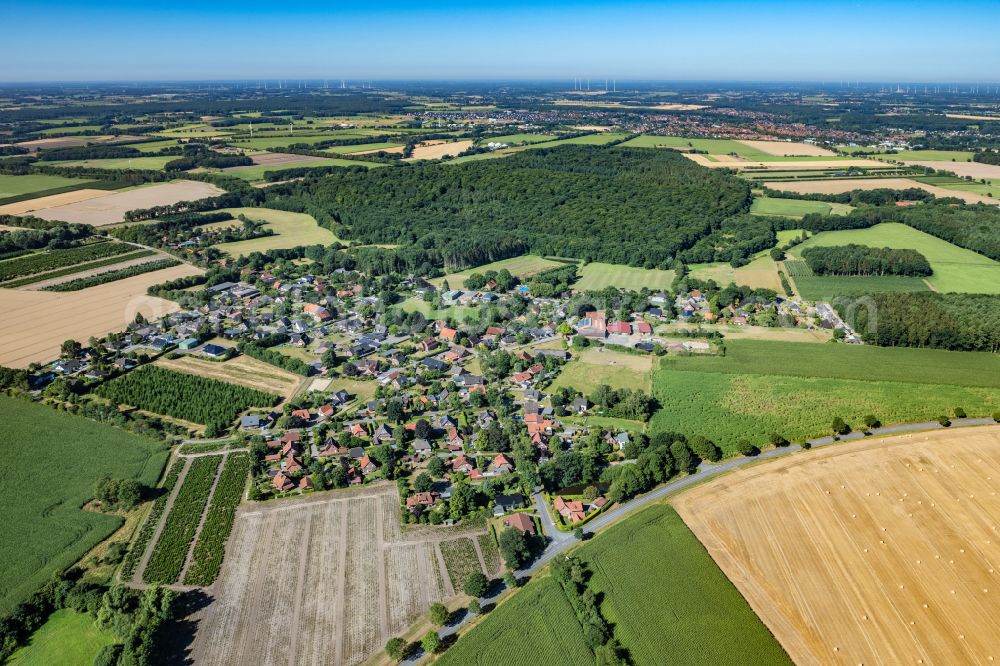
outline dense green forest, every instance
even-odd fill
[[[225,430],[238,414],[251,407],[262,408],[270,407],[277,402],[278,396],[253,389],[193,375],[177,372],[156,366],[146,366],[99,386],[97,394],[121,404],[193,422],[207,425],[206,434],[211,436]]]
[[[862,337],[866,343],[887,346],[927,347],[955,350],[999,352],[1000,348],[1000,298],[989,295],[957,294],[942,294],[930,292],[890,293],[873,294],[863,298],[847,300],[834,304],[840,314]]]
[[[932,274],[931,266],[925,257],[916,250],[909,249],[877,248],[854,244],[841,246],[818,246],[804,249],[801,254],[811,270],[818,275],[869,276],[897,275],[914,276],[928,276]]]
[[[324,224],[335,224],[339,236],[369,243],[393,243],[437,250],[448,267],[477,265],[527,252],[666,269],[676,256],[716,229],[728,218],[748,210],[752,198],[745,181],[700,167],[673,151],[575,146],[525,152],[502,160],[486,160],[457,166],[444,164],[413,168],[388,168],[370,172],[348,171],[287,186],[269,196],[267,205],[310,213]]]

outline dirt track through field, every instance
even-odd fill
[[[862,190],[885,189],[903,189],[916,188],[924,190],[938,197],[952,197],[961,199],[968,203],[985,203],[1000,204],[1000,200],[963,191],[951,190],[905,178],[885,178],[883,179],[835,179],[811,181],[785,182],[766,182],[765,186],[777,190],[800,193],[836,194],[858,189]]]
[[[1000,427],[988,426],[913,434],[795,454],[774,462],[749,467],[680,494],[674,502],[678,511],[797,664],[938,664],[985,663],[1000,656],[1000,498]]]
[[[67,338],[85,342],[90,336],[102,336],[110,332],[123,330],[141,312],[149,321],[179,309],[177,303],[145,294],[149,286],[182,277],[201,274],[201,270],[186,264],[152,272],[74,292],[34,292],[5,289],[0,289],[0,311],[5,315],[0,322],[0,365],[25,369],[33,361],[45,362],[58,357],[60,346]]]
[[[370,488],[311,494],[302,498],[245,505],[238,512],[219,579],[208,589],[214,601],[198,615],[197,635],[191,652],[195,663],[231,666],[247,664],[356,664],[381,651],[387,639],[404,631],[432,602],[448,596],[441,581],[447,574],[436,570],[435,551],[437,541],[455,537],[455,532],[446,528],[427,528],[403,534],[399,525],[399,499],[393,485],[383,484]]]

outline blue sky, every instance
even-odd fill
[[[1000,2],[973,0],[942,2],[887,0],[820,2],[780,0],[638,2],[482,1],[340,2],[334,0],[108,1],[75,2],[3,0],[2,16],[9,29],[0,43],[0,81],[312,78],[423,79],[568,79],[572,77],[673,80],[762,80],[963,81],[1000,82]]]

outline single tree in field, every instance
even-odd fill
[[[482,597],[487,593],[489,582],[486,576],[480,572],[474,572],[467,577],[462,590],[468,595],[475,598]]]
[[[965,411],[962,407],[954,407],[954,414],[955,418],[961,419],[966,418],[967,415]]]
[[[839,416],[834,418],[831,427],[835,435],[845,435],[851,432],[851,427]]]
[[[442,626],[446,624],[450,614],[447,608],[443,603],[436,602],[431,605],[429,613],[429,617],[432,623],[438,626]]]
[[[473,599],[468,606],[468,612],[474,615],[479,615],[482,611],[480,603],[477,599]]]
[[[441,643],[441,639],[436,631],[428,631],[421,640],[421,645],[426,654],[435,654],[440,649]]]
[[[742,455],[750,457],[758,455],[761,451],[757,447],[750,442],[742,439],[741,441],[737,442],[736,449]]]
[[[142,487],[140,483],[133,479],[123,479],[118,483],[117,492],[117,502],[119,507],[125,511],[129,511],[135,507],[140,501],[142,492]]]
[[[867,428],[871,429],[880,427],[881,424],[879,419],[873,414],[869,414],[864,417],[864,422]]]

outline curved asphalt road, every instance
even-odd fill
[[[679,490],[757,461],[777,458],[803,449],[800,445],[791,445],[786,447],[770,449],[750,458],[742,457],[729,459],[718,463],[703,462],[696,473],[664,484],[645,494],[634,497],[595,519],[583,528],[585,533],[591,534],[630,513]],[[555,557],[569,548],[577,542],[572,534],[558,531],[540,493],[534,493],[535,505],[542,519],[543,528],[550,542],[540,556],[534,560],[530,566],[515,573],[519,579],[533,574]],[[896,425],[855,432],[835,439],[831,436],[808,440],[813,448],[840,441],[854,441],[872,436],[887,435],[944,428],[936,421]],[[439,636],[443,639],[456,633],[472,617],[468,612],[459,611],[455,620],[438,631]],[[953,419],[951,427],[987,425],[997,423],[991,418]],[[502,581],[497,581],[492,595],[479,600],[482,607],[496,602],[506,589]],[[416,653],[401,663],[412,666],[418,663],[425,654],[419,648]]]

